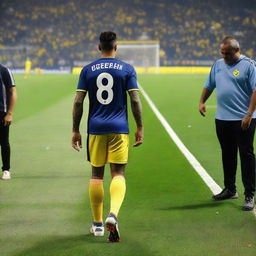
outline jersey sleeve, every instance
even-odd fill
[[[1,70],[1,74],[2,80],[6,88],[8,88],[15,87],[15,82],[13,76],[11,72],[8,68],[4,67]]]
[[[128,91],[139,90],[137,82],[137,77],[135,69],[131,66],[130,65],[130,69],[127,80],[127,85],[126,90]]]
[[[209,75],[204,87],[205,88],[211,91],[213,91],[214,90],[216,86],[215,75],[215,69],[216,63],[214,63],[212,67]]]
[[[80,92],[78,91],[82,92],[86,92],[88,90],[86,80],[86,70],[87,69],[83,68],[80,74],[79,80],[77,88],[77,90],[75,91]]]
[[[253,62],[252,64],[251,62],[251,64],[248,69],[248,81],[249,87],[253,90],[251,91],[256,91],[256,67]]]

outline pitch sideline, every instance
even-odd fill
[[[186,147],[177,135],[163,116],[149,97],[140,84],[139,86],[141,91],[144,97],[155,114],[171,138],[175,143],[185,157],[199,175],[214,194],[220,193],[222,190],[220,187],[206,171],[198,161]]]
[[[194,156],[187,148],[180,139],[160,112],[155,105],[148,95],[139,83],[140,92],[141,91],[143,96],[165,129],[171,138],[188,161],[212,192],[213,194],[217,194],[221,192],[222,190],[221,188],[213,179],[202,166]],[[253,213],[256,218],[256,208],[254,208]]]

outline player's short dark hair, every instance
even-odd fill
[[[102,32],[99,37],[101,50],[106,51],[110,51],[114,49],[116,41],[117,40],[116,33],[115,33],[111,31],[104,31],[106,32]]]
[[[237,39],[232,36],[225,36],[222,41],[222,44],[230,44],[235,51],[238,51],[240,48],[239,41],[238,43]]]

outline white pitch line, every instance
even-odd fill
[[[186,147],[177,135],[163,116],[159,111],[155,105],[142,87],[143,86],[139,85],[141,91],[144,97],[155,114],[161,123],[164,127],[171,138],[195,170],[214,194],[219,194],[222,190],[221,188],[213,179],[201,165],[198,161]],[[256,217],[256,206],[253,211],[252,210],[254,216]]]
[[[195,170],[200,176],[205,183],[210,189],[213,193],[213,194],[217,194],[221,192],[222,190],[221,188],[206,171],[201,165],[198,161],[186,147],[177,135],[163,116],[159,111],[155,105],[141,86],[140,84],[139,86],[141,91],[144,97],[155,114],[161,123],[164,127],[171,138]]]

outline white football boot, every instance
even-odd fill
[[[91,233],[95,236],[104,236],[104,227],[102,223],[102,226],[93,225],[95,224],[93,223],[90,229],[90,233]]]

